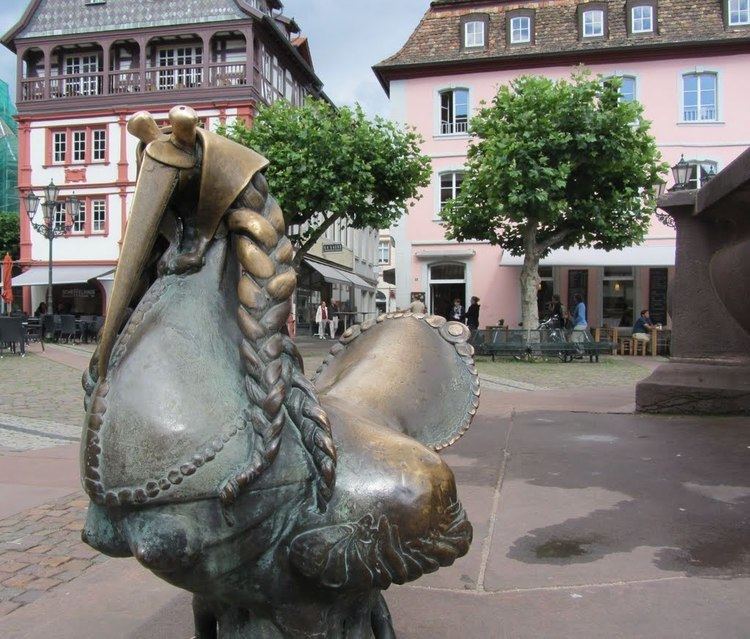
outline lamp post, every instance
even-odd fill
[[[681,155],[680,161],[675,165],[671,169],[674,181],[674,186],[669,190],[671,191],[686,190],[690,178],[690,174],[693,167],[688,162],[684,160],[684,155]]]
[[[64,200],[66,214],[61,222],[56,220],[56,210],[58,206],[59,187],[51,180],[49,185],[44,188],[44,200],[42,204],[42,214],[43,218],[41,223],[34,221],[40,202],[40,197],[30,191],[23,197],[27,215],[32,226],[38,233],[48,240],[48,286],[46,296],[47,313],[52,313],[53,260],[53,240],[70,232],[74,222],[80,211],[80,201],[74,194]]]

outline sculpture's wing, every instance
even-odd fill
[[[345,400],[371,419],[411,436],[428,447],[438,450],[454,443],[468,428],[479,404],[479,381],[473,358],[473,348],[468,342],[470,330],[459,322],[446,322],[443,317],[406,313],[386,314],[348,329],[321,365],[314,380],[320,395],[327,395]]]

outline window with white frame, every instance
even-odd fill
[[[57,230],[62,229],[66,225],[67,217],[67,211],[65,202],[56,202],[54,210],[54,225]]]
[[[90,54],[88,55],[69,55],[65,57],[65,75],[67,76],[64,82],[65,91],[65,95],[72,96],[78,95],[87,96],[96,95],[100,94],[98,73],[99,69],[99,58],[97,54]]]
[[[390,240],[380,240],[378,244],[378,264],[390,264]]]
[[[73,145],[72,162],[84,162],[86,158],[86,130],[80,130],[78,131],[73,131]]]
[[[527,43],[531,42],[531,18],[528,16],[517,16],[510,19],[510,40],[511,44]]]
[[[598,37],[604,35],[604,11],[599,9],[592,9],[583,12],[582,21],[582,33],[583,37]]]
[[[56,163],[63,163],[66,161],[67,145],[67,133],[64,131],[58,131],[53,133],[53,161]]]
[[[750,0],[728,0],[728,19],[727,21],[729,26],[739,26],[750,25]]]
[[[76,211],[72,214],[72,223],[71,232],[77,234],[84,233],[86,229],[86,208],[83,201],[82,203],[81,201],[80,206],[76,207]]]
[[[714,121],[718,120],[717,97],[717,74],[707,72],[683,74],[683,122],[697,122]]]
[[[477,20],[475,21],[467,21],[464,25],[464,48],[481,47],[485,46],[485,23],[481,20]]]
[[[440,197],[439,199],[440,207],[441,212],[446,204],[453,199],[459,194],[464,175],[463,171],[451,171],[451,172],[440,173]]]
[[[653,32],[654,28],[653,10],[653,6],[649,5],[632,6],[631,13],[631,32],[635,34],[640,33],[646,33]]]
[[[468,89],[454,89],[440,92],[440,134],[446,135],[449,134],[467,133],[468,127],[469,93]]]
[[[688,164],[691,166],[691,170],[686,188],[691,189],[699,189],[717,173],[717,162],[712,160],[694,160],[688,160]]]
[[[92,233],[101,233],[105,232],[106,226],[106,200],[102,199],[96,199],[91,201],[92,221]]]
[[[161,67],[158,76],[158,90],[168,90],[176,88],[200,87],[202,83],[202,59],[203,55],[202,46],[185,46],[187,47],[161,48],[158,52],[158,67]]]
[[[93,161],[102,161],[106,160],[106,129],[95,129],[92,133],[93,138],[92,145],[92,157]]]
[[[633,102],[636,98],[636,78],[632,76],[620,76],[621,84],[619,90],[621,102]]]

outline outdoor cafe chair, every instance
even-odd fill
[[[25,357],[25,349],[26,341],[25,330],[21,318],[4,317],[0,319],[0,352],[2,352],[3,345],[7,345],[14,354],[16,351],[16,345],[19,345],[20,355]]]
[[[74,315],[60,315],[60,324],[58,330],[58,332],[60,339],[65,338],[68,343],[71,339],[75,340],[78,330],[75,317]]]

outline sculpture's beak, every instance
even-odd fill
[[[149,113],[143,112],[136,114],[128,123],[128,131],[139,138],[146,147],[140,162],[139,175],[126,231],[119,258],[112,292],[105,322],[100,339],[98,365],[99,380],[105,378],[110,356],[119,331],[126,317],[127,309],[139,285],[140,279],[153,250],[161,220],[178,182],[180,169],[189,168],[195,161],[190,152],[195,144],[195,128],[198,121],[194,111],[185,107],[175,107],[170,114],[172,133],[169,137],[162,133]]]

